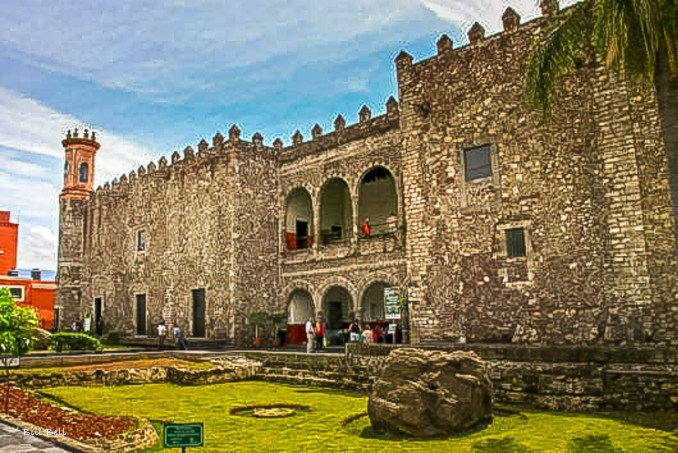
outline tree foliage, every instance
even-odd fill
[[[632,83],[644,80],[654,81],[657,59],[666,59],[674,81],[678,80],[678,0],[585,0],[555,17],[544,29],[530,56],[527,73],[527,97],[531,106],[542,110],[548,115],[552,107],[555,84],[558,77],[572,70],[580,60],[584,59],[588,52],[592,52],[609,68],[615,70]]]
[[[34,340],[33,330],[38,327],[39,321],[39,317],[36,311],[33,307],[21,307],[14,301],[9,290],[3,287],[0,291],[0,354],[7,355],[21,355],[26,353],[31,350]]]

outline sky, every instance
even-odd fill
[[[239,125],[245,139],[260,131],[268,145],[278,136],[288,145],[297,128],[306,138],[315,123],[330,131],[335,117],[341,113],[349,124],[357,122],[357,111],[366,104],[375,115],[383,113],[388,96],[397,96],[393,60],[404,49],[417,61],[435,55],[435,41],[446,32],[458,47],[467,44],[466,32],[476,20],[491,34],[501,31],[501,15],[508,5],[516,9],[524,22],[540,15],[538,0],[181,0],[1,0],[0,5],[0,210],[9,210],[19,226],[18,268],[57,269],[59,194],[62,188],[64,151],[60,143],[68,129],[87,127],[96,130],[101,147],[96,157],[95,187],[190,145],[195,148],[202,137],[209,142],[218,130],[225,136],[232,123]],[[561,0],[561,7],[577,2]]]

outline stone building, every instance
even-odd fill
[[[676,300],[676,154],[675,101],[659,74],[657,86],[630,86],[592,59],[578,63],[578,70],[562,79],[552,119],[546,120],[524,104],[526,60],[539,30],[558,12],[554,2],[544,1],[542,18],[521,25],[519,16],[509,7],[503,16],[504,32],[488,37],[478,23],[469,30],[469,44],[456,49],[448,36],[439,38],[436,55],[416,63],[405,51],[395,58],[398,99],[388,98],[384,114],[375,116],[364,106],[355,125],[338,116],[330,133],[315,125],[307,141],[298,130],[287,147],[279,138],[267,147],[260,133],[245,141],[237,125],[208,141],[123,175],[93,192],[94,156],[98,147],[94,135],[70,135],[63,141],[67,162],[61,209],[58,300],[66,323],[90,310],[116,330],[132,335],[147,335],[158,320],[178,321],[190,335],[243,343],[253,335],[246,318],[254,311],[286,312],[290,329],[322,310],[332,329],[343,327],[353,315],[369,321],[384,318],[384,288],[397,287],[407,297],[409,317],[404,326],[415,344],[430,341],[519,342],[546,344],[637,343],[678,344],[678,304]],[[360,224],[368,218],[372,232],[365,236]]]

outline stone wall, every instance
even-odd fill
[[[452,340],[463,337],[473,341],[565,344],[624,343],[655,341],[670,345],[678,336],[675,321],[661,322],[655,309],[675,306],[675,246],[667,168],[655,97],[628,91],[626,85],[604,69],[591,57],[578,63],[577,71],[561,79],[552,118],[548,121],[525,105],[525,76],[529,51],[545,20],[541,19],[489,38],[477,36],[468,47],[453,50],[441,44],[437,56],[415,63],[404,51],[396,59],[404,149],[402,166],[408,229],[407,256],[413,341]],[[490,146],[492,175],[467,182],[464,153],[479,146]],[[515,228],[525,229],[526,257],[508,257],[506,231]]]
[[[206,337],[229,339],[236,342],[248,335],[243,320],[247,312],[257,306],[270,306],[277,289],[276,276],[277,244],[274,239],[278,220],[268,207],[274,204],[278,189],[274,155],[271,149],[253,146],[239,140],[239,131],[233,129],[227,142],[217,133],[210,148],[204,140],[199,144],[197,153],[190,147],[185,148],[183,160],[175,151],[170,165],[163,156],[157,164],[151,163],[96,191],[89,204],[87,237],[91,239],[84,251],[86,274],[83,279],[82,313],[92,312],[94,298],[102,297],[104,319],[109,328],[130,335],[136,334],[136,295],[145,293],[147,309],[147,334],[155,336],[154,325],[163,318],[169,325],[176,320],[189,337],[193,332],[192,290],[204,288],[206,304]],[[144,250],[139,250],[138,235],[141,230],[145,236]]]
[[[675,411],[678,407],[678,354],[672,349],[584,347],[545,347],[458,345],[457,347],[435,346],[430,348],[453,351],[461,349],[474,351],[490,364],[496,402],[534,408],[564,411],[591,411],[612,410],[635,411]],[[261,352],[247,352],[245,357],[263,364],[254,378],[296,384],[325,386],[355,390],[364,392],[369,391],[384,361],[392,349],[399,346],[349,344],[345,356],[325,354],[280,354]]]

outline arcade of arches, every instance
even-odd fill
[[[371,228],[371,237],[396,232],[398,221],[398,200],[395,179],[389,170],[377,165],[366,172],[359,183],[357,212],[354,212],[350,189],[345,180],[338,178],[332,178],[326,181],[320,190],[318,213],[318,232],[314,222],[313,199],[305,188],[296,188],[290,192],[285,202],[285,239],[287,251],[311,248],[316,242],[314,238],[319,238],[320,245],[330,245],[350,241],[354,236],[354,226],[358,227],[364,221],[368,222]],[[362,234],[363,239],[367,236]]]
[[[288,332],[287,337],[290,344],[306,342],[306,336],[304,330],[304,324],[310,318],[321,316],[327,321],[328,335],[331,339],[341,336],[340,332],[344,331],[354,318],[360,318],[363,323],[386,323],[384,315],[384,290],[392,285],[383,281],[376,281],[367,286],[363,293],[360,306],[356,306],[350,292],[342,286],[331,286],[322,296],[320,303],[316,303],[308,290],[297,288],[290,293],[288,300]]]

